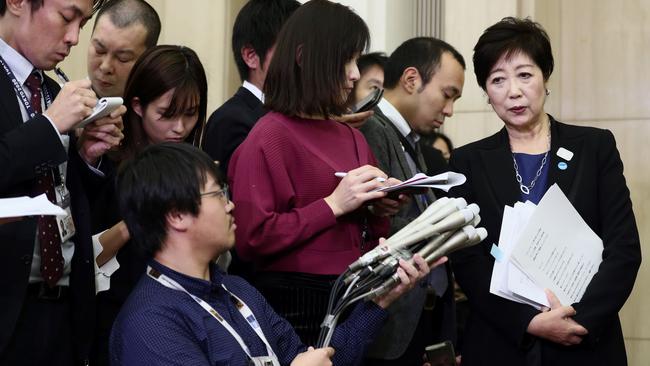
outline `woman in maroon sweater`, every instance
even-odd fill
[[[355,60],[369,44],[369,31],[362,19],[345,6],[322,0],[315,0],[301,6],[287,22],[278,36],[277,46],[266,78],[265,91],[266,107],[270,112],[259,120],[243,144],[235,151],[229,169],[237,226],[236,248],[240,258],[255,263],[256,275],[252,282],[258,287],[278,313],[290,321],[306,344],[314,344],[325,313],[329,291],[333,280],[364,252],[376,246],[379,237],[388,233],[388,222],[384,216],[394,213],[397,202],[384,198],[385,194],[371,191],[383,185],[375,177],[387,178],[383,172],[373,166],[376,162],[364,138],[357,130],[332,119],[345,111],[346,100],[359,76]],[[344,178],[337,178],[334,172],[349,172]]]

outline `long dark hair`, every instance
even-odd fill
[[[277,44],[264,86],[266,106],[270,109],[291,116],[302,114],[309,115],[321,115],[325,117],[342,114],[346,109],[346,100],[343,92],[346,83],[345,64],[368,48],[370,40],[369,30],[363,20],[348,7],[324,0],[312,0],[298,8],[285,24],[278,36]]]
[[[135,97],[139,98],[142,108],[146,109],[147,105],[170,90],[175,89],[170,104],[162,117],[169,118],[181,114],[190,107],[196,105],[198,100],[198,121],[185,141],[195,146],[200,147],[206,119],[207,107],[207,78],[203,67],[197,55],[192,49],[182,46],[160,45],[147,50],[136,62],[130,74],[125,87],[124,99],[127,110],[124,119],[124,140],[123,145],[119,152],[112,155],[118,160],[124,160],[133,156],[149,144],[146,134],[142,126],[142,118],[132,109],[132,102]]]

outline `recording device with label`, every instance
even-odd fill
[[[445,341],[440,343],[439,343],[425,347],[425,353],[428,363],[432,366],[456,366],[455,354],[454,350],[453,345],[450,341]]]
[[[367,111],[373,109],[380,101],[383,95],[384,89],[376,89],[356,104],[351,108],[352,113],[358,113]]]
[[[88,124],[96,120],[107,116],[116,109],[123,104],[123,99],[120,97],[105,97],[100,99],[95,106],[91,114],[75,126],[77,128],[83,128]]]

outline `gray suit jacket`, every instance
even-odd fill
[[[382,359],[395,359],[402,355],[410,343],[419,320],[426,296],[426,283],[423,282],[391,305],[388,309],[390,316],[386,324],[369,349],[367,357]],[[376,106],[373,116],[365,123],[361,129],[378,162],[378,167],[389,176],[402,180],[406,180],[414,175],[407,162],[406,156],[407,152],[403,148],[396,130],[391,126],[392,122]],[[443,339],[450,339],[455,340],[455,316],[453,300],[453,286],[448,265],[447,272],[450,283],[442,301],[435,306],[445,306],[443,313],[443,329],[433,331]],[[415,218],[413,207],[404,207],[398,214],[391,219],[391,235],[403,227]],[[420,213],[425,209],[424,203],[417,199],[413,199],[411,205],[417,205]],[[420,167],[427,167],[421,154],[417,156]],[[433,194],[429,189],[427,196],[429,202],[436,201]]]
[[[364,135],[376,158],[378,163],[378,167],[389,176],[403,181],[412,177],[416,173],[411,171],[407,161],[407,153],[402,146],[397,132],[391,125],[392,123],[377,106],[374,110],[374,115],[364,124],[360,130]],[[406,206],[391,220],[391,234],[396,232],[417,217],[412,207]],[[423,202],[417,199],[413,199],[411,205],[418,206],[416,212],[422,212],[426,208]],[[420,152],[417,157],[419,166],[427,167],[423,157]],[[435,197],[429,189],[427,193],[427,198],[429,202],[435,201]]]

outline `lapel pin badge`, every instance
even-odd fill
[[[557,150],[556,155],[559,157],[567,161],[571,161],[574,155],[574,153],[567,149],[563,147],[561,147]]]

